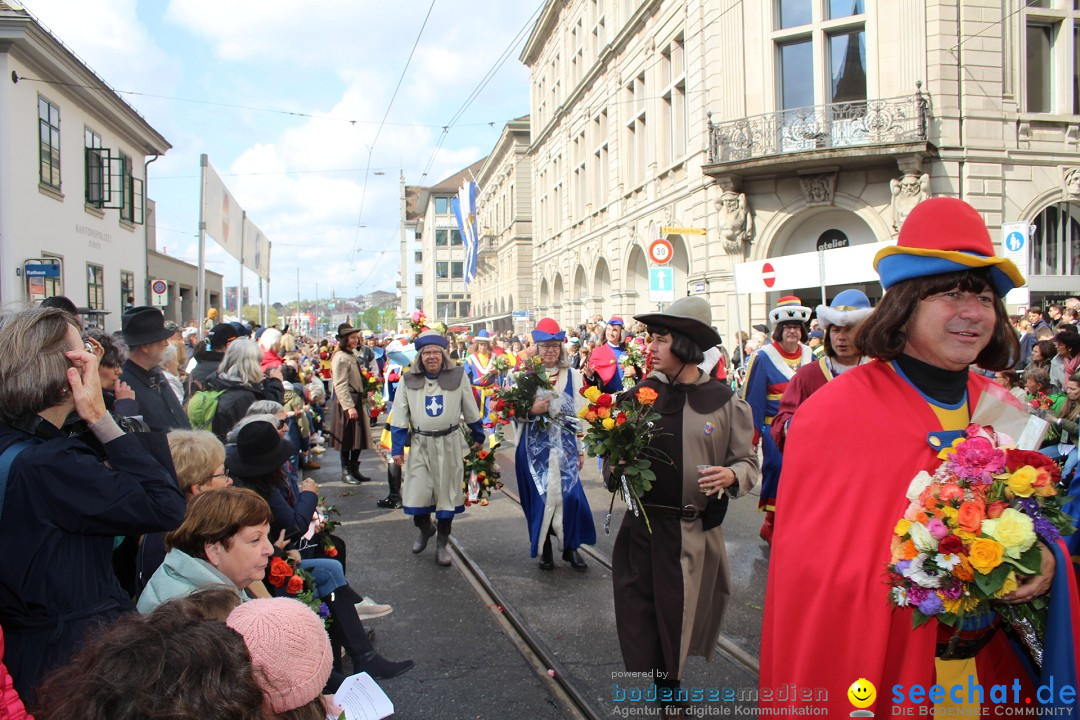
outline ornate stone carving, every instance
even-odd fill
[[[891,206],[894,230],[899,231],[905,219],[918,203],[930,197],[930,179],[928,174],[917,175],[913,173],[906,173],[899,179],[890,180],[890,186],[892,195]]]
[[[753,220],[745,194],[727,190],[725,190],[715,204],[718,212],[717,217],[717,225],[720,239],[723,244],[725,251],[729,254],[742,254],[744,244],[749,244],[753,239]]]
[[[1068,167],[1062,168],[1063,188],[1067,200],[1080,201],[1080,167]]]
[[[801,175],[799,179],[808,205],[812,206],[833,205],[837,173],[819,173],[821,174]]]

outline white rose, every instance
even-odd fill
[[[912,480],[906,492],[906,496],[909,501],[914,502],[918,499],[921,494],[933,481],[932,476],[925,471],[920,471]]]
[[[938,541],[930,533],[926,526],[921,523],[915,522],[909,528],[908,533],[916,547],[920,552],[927,553],[936,553],[938,546]]]

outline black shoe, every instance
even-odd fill
[[[400,509],[402,506],[402,501],[398,499],[392,499],[388,497],[377,501],[376,502],[377,507],[387,509]]]
[[[552,553],[551,540],[549,535],[545,540],[544,545],[542,549],[541,558],[539,562],[539,569],[547,571],[553,570],[554,566]]]
[[[588,567],[582,558],[577,549],[565,549],[562,554],[563,560],[569,563],[574,570],[579,571],[585,571]]]
[[[410,660],[395,662],[389,661],[372,651],[361,658],[359,663],[354,662],[353,673],[367,672],[373,679],[388,679],[396,677],[406,672],[414,667],[414,662]]]
[[[362,482],[354,478],[353,476],[347,468],[343,468],[341,478],[342,482],[349,485],[358,485]]]

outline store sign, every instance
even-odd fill
[[[837,249],[849,247],[850,244],[847,235],[838,229],[831,229],[822,233],[817,240],[816,247],[817,251]]]

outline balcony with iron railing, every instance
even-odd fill
[[[833,163],[848,158],[864,165],[883,156],[896,156],[916,153],[929,155],[935,150],[928,140],[929,104],[917,83],[917,93],[901,97],[838,103],[784,110],[722,122],[713,122],[709,113],[708,159],[704,171],[709,175],[774,173]]]

